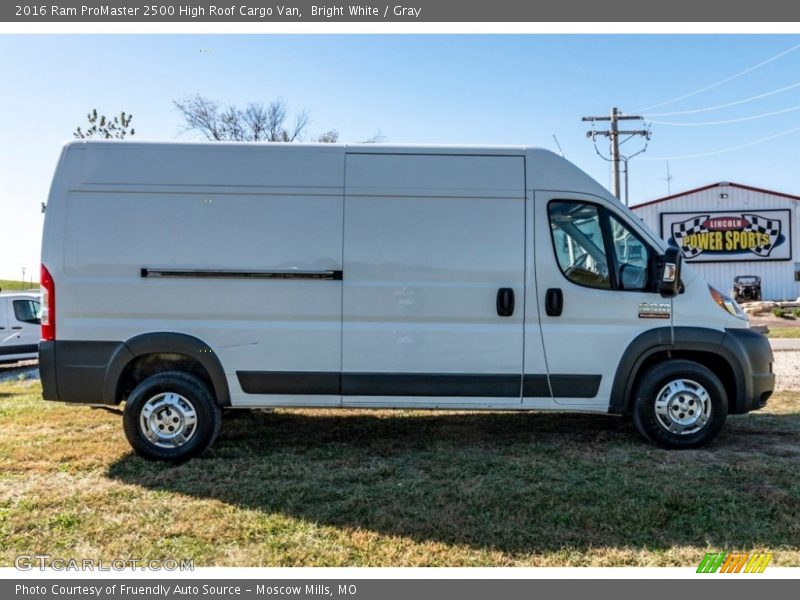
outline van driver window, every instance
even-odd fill
[[[595,205],[572,202],[551,202],[548,206],[551,230],[556,255],[561,271],[571,281],[579,285],[596,288],[611,289],[608,264],[598,210]]]

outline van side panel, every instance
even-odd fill
[[[109,192],[71,193],[68,204],[64,259],[58,298],[58,338],[69,340],[125,340],[146,332],[176,332],[190,334],[205,342],[231,370],[229,374],[233,405],[242,400],[233,368],[241,370],[260,369],[338,371],[340,367],[341,282],[333,280],[188,277],[142,277],[142,269],[235,271],[240,272],[341,270],[341,196],[135,193]]]
[[[91,144],[86,147],[80,171],[82,185],[166,186],[201,187],[208,191],[217,188],[236,188],[241,191],[269,188],[322,189],[339,188],[342,184],[343,150],[333,150],[276,144],[217,143],[213,144],[162,144],[127,142],[123,144]]]
[[[524,157],[518,156],[347,155],[345,214],[342,403],[363,406],[399,405],[436,406],[520,402],[524,305],[525,218]],[[514,290],[515,308],[511,316],[498,315],[498,292],[502,289]]]
[[[318,165],[314,153],[293,153],[281,169],[282,154],[262,147],[259,153],[209,147],[171,146],[166,149],[122,145],[92,148],[82,169],[82,182],[59,199],[64,233],[58,248],[49,248],[47,261],[57,288],[57,342],[125,342],[141,334],[164,332],[190,335],[203,343],[198,352],[213,352],[225,368],[232,406],[253,404],[254,395],[243,392],[236,371],[295,371],[339,372],[341,367],[341,279],[315,275],[341,272],[343,195],[342,186],[343,157],[330,154]],[[338,405],[339,395],[311,398],[314,404]],[[303,161],[314,187],[299,186]],[[129,166],[140,160],[152,173]],[[59,381],[73,374],[62,374],[57,363]],[[333,174],[338,162],[338,180]]]

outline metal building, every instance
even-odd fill
[[[734,183],[721,182],[640,204],[632,208],[649,226],[671,244],[680,247],[686,262],[692,264],[710,284],[727,293],[731,291],[734,277],[738,275],[757,275],[761,277],[763,298],[767,300],[793,300],[800,297],[800,250],[795,235],[800,229],[800,197]]]

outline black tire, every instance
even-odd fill
[[[202,380],[188,373],[177,371],[158,373],[149,377],[138,384],[127,399],[123,416],[123,426],[127,439],[137,454],[149,460],[160,460],[174,462],[181,462],[200,454],[212,444],[221,429],[221,410],[208,387]],[[194,423],[189,425],[194,414]]]
[[[713,439],[720,431],[726,419],[728,411],[728,401],[725,389],[721,381],[712,371],[700,364],[689,360],[674,359],[658,363],[642,374],[634,391],[632,416],[635,427],[643,437],[654,443],[670,449],[687,449],[700,447]],[[666,388],[672,381],[674,385],[673,391]]]

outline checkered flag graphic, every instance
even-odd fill
[[[702,249],[691,247],[683,243],[684,238],[688,236],[706,231],[704,224],[708,219],[710,215],[701,215],[682,222],[677,222],[672,224],[672,236],[686,258],[692,258],[702,253]]]
[[[770,254],[781,233],[781,224],[780,220],[766,219],[757,215],[747,214],[742,214],[742,217],[750,223],[743,231],[752,232],[768,235],[769,239],[768,243],[756,246],[750,249],[754,254],[763,257],[768,257]]]

